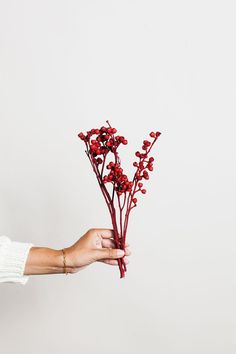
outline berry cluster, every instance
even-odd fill
[[[115,191],[116,191],[118,196],[121,196],[122,194],[127,192],[130,193],[132,192],[133,182],[128,180],[128,176],[123,173],[123,169],[121,168],[120,163],[117,163],[111,162],[107,165],[107,169],[110,171],[108,175],[103,176],[103,181],[104,183],[111,182],[114,186]]]
[[[102,192],[108,207],[111,216],[114,232],[114,236],[116,247],[124,249],[126,240],[126,236],[130,212],[137,204],[137,200],[136,193],[146,194],[146,189],[143,188],[143,181],[149,179],[149,173],[153,171],[153,166],[154,158],[149,156],[151,149],[161,133],[159,132],[151,132],[150,135],[153,141],[143,140],[142,151],[136,151],[135,156],[139,159],[132,164],[136,169],[133,178],[131,181],[123,171],[117,148],[121,145],[127,145],[128,143],[124,136],[116,135],[117,130],[111,126],[107,120],[108,127],[102,127],[99,129],[92,129],[85,134],[81,132],[77,135],[86,144],[86,152],[97,178]],[[121,277],[124,277],[126,266],[122,258],[118,260]],[[111,194],[105,184],[110,184],[112,189]],[[112,161],[108,161],[108,155],[112,157]],[[106,167],[107,174],[103,175]],[[119,212],[117,216],[117,207]]]
[[[137,168],[134,179],[139,183],[137,183],[138,189],[136,189],[135,193],[140,192],[143,194],[146,194],[146,189],[143,189],[143,183],[140,182],[142,179],[147,180],[149,179],[149,172],[153,172],[153,166],[154,158],[150,156],[148,159],[148,155],[153,145],[161,133],[159,132],[154,133],[153,131],[149,134],[152,139],[154,140],[151,142],[145,139],[143,142],[142,148],[143,152],[137,151],[134,155],[139,158],[139,161],[134,161],[133,166]],[[137,199],[135,196],[132,200],[132,202],[136,205],[137,203]]]
[[[91,153],[93,157],[97,157],[98,155],[102,155],[104,156],[110,152],[110,151],[114,153],[116,151],[120,144],[127,145],[128,141],[122,136],[117,136],[113,135],[118,131],[114,128],[110,127],[104,127],[104,126],[99,129],[93,129],[89,131],[88,131],[86,135],[82,132],[78,134],[78,137],[86,143],[88,143],[89,147],[89,153]],[[99,164],[102,162],[99,158]],[[95,135],[97,137],[91,138]]]

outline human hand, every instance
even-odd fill
[[[120,250],[115,248],[114,235],[113,230],[107,229],[101,229],[95,228],[88,231],[77,241],[71,247],[65,248],[67,271],[70,273],[75,273],[89,265],[97,261],[105,263],[114,266],[118,265],[117,259],[124,257],[125,264],[128,264],[128,260],[127,258],[131,253],[128,247],[130,245],[126,244],[125,251]]]

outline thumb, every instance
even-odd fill
[[[115,259],[123,257],[125,254],[126,253],[122,250],[120,249],[106,248],[102,248],[104,249],[100,249],[96,250],[96,258],[97,260],[108,259]]]

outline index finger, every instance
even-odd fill
[[[105,239],[114,238],[114,231],[111,229],[96,229],[97,233],[103,238]]]

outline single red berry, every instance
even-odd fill
[[[137,202],[137,198],[133,198],[133,200],[132,200],[135,205]]]
[[[149,159],[149,162],[153,162],[154,160],[153,156],[152,158],[151,156]]]
[[[145,170],[143,173],[143,175],[144,179],[148,180],[149,179],[149,175],[147,171]]]
[[[144,169],[144,165],[143,162],[140,162],[139,165],[140,170],[143,170]]]
[[[125,139],[121,142],[125,145],[129,144],[127,143],[129,142]]]
[[[115,134],[117,131],[115,128],[112,128],[112,134]]]
[[[152,131],[149,135],[151,136],[149,137],[155,138],[156,136],[157,135],[153,132]]]
[[[149,146],[152,144],[147,140],[144,140],[143,143],[144,145]]]
[[[134,154],[138,157],[140,157],[140,152],[138,151]]]
[[[156,132],[156,138],[157,138],[162,134],[160,132]]]
[[[143,183],[139,182],[138,185],[139,188],[143,187]]]
[[[146,189],[143,189],[141,190],[142,194],[146,194]]]
[[[104,161],[100,158],[97,158],[96,162],[97,160],[97,164],[100,164]]]
[[[85,140],[85,136],[82,132],[78,134],[78,136],[81,140]]]

